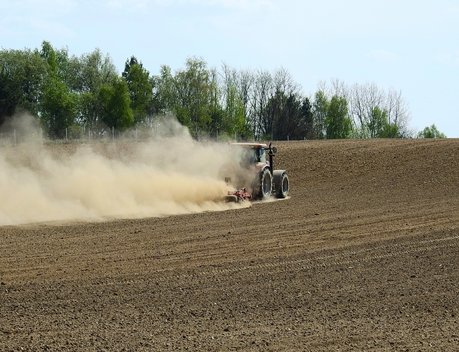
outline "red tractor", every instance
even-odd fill
[[[273,160],[278,148],[262,143],[233,143],[232,145],[242,149],[242,156],[240,164],[241,168],[238,179],[236,184],[237,190],[229,193],[226,198],[227,201],[234,202],[238,202],[242,200],[264,200],[273,196],[277,198],[287,198],[289,190],[289,179],[285,170],[274,170],[274,165]],[[230,177],[225,180],[231,182]]]

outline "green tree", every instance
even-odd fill
[[[216,123],[218,124],[218,129],[221,133],[225,133],[231,136],[238,136],[243,139],[251,138],[251,130],[246,117],[246,110],[242,94],[241,93],[238,88],[238,76],[236,71],[225,65],[223,67],[223,80],[221,89],[223,98],[223,114],[221,120],[214,121],[212,117],[212,126]],[[218,85],[215,79],[214,82],[214,91],[218,93]],[[218,100],[213,104],[218,107]]]
[[[160,75],[152,77],[153,94],[152,111],[160,114],[164,114],[168,112],[173,112],[176,106],[177,94],[175,84],[175,80],[170,67],[166,65],[162,65],[160,69]]]
[[[20,83],[14,79],[6,67],[3,64],[0,68],[0,126],[3,124],[7,117],[13,115],[19,103],[21,96]]]
[[[234,87],[235,93],[234,100],[230,111],[227,110],[226,113],[227,125],[225,129],[227,133],[232,134],[230,133],[236,134],[239,138],[246,139],[252,138],[252,134],[251,129],[247,121],[244,105],[243,101],[241,97]]]
[[[66,76],[65,71],[65,63],[68,62],[66,52],[62,52],[58,55],[56,51],[49,42],[44,41],[42,45],[40,55],[47,64],[47,76],[41,92],[40,104],[41,112],[40,116],[43,123],[47,130],[50,137],[55,138],[62,138],[67,136],[67,131],[70,126],[74,126],[77,108],[77,95],[71,92],[64,78]]]
[[[40,53],[40,56],[44,59],[48,66],[48,71],[49,71],[57,75],[58,67],[57,57],[56,53],[54,49],[50,43],[46,41],[43,41],[42,46]]]
[[[98,48],[92,52],[84,55],[79,60],[79,88],[78,86],[79,98],[78,106],[79,114],[78,119],[81,124],[85,126],[90,130],[96,133],[101,133],[104,131],[103,112],[107,107],[103,105],[100,99],[101,95],[100,89],[104,86],[111,86],[113,81],[117,79],[118,75],[114,66],[109,56],[104,56]]]
[[[368,130],[370,134],[370,138],[395,138],[399,137],[399,129],[397,123],[389,123],[388,119],[388,115],[386,110],[382,110],[377,106],[371,110],[370,118],[367,125]]]
[[[125,68],[122,75],[128,85],[131,102],[131,107],[133,111],[135,123],[141,123],[145,121],[151,107],[153,86],[149,73],[137,59],[133,56],[128,60],[126,61]]]
[[[311,106],[308,99],[302,99],[301,96],[292,92],[288,95],[282,91],[278,91],[269,101],[267,106],[267,110],[271,115],[271,119],[273,122],[273,130],[272,135],[267,137],[277,140],[284,140],[291,139],[295,140],[304,139],[307,133],[308,123],[312,123],[312,115]]]
[[[129,91],[126,81],[118,77],[110,83],[103,84],[99,92],[99,99],[101,106],[101,119],[104,124],[111,129],[120,130],[130,127],[134,124],[134,118],[131,106]]]
[[[99,49],[97,49],[92,52],[84,55],[80,58],[80,80],[81,86],[80,90],[83,92],[97,92],[102,85],[111,82],[114,78],[118,76],[116,69],[108,55],[103,55]]]
[[[184,70],[178,72],[174,78],[176,96],[174,109],[179,122],[190,128],[191,132],[195,133],[199,130],[207,131],[211,121],[211,94],[213,89],[210,72],[207,68],[207,64],[203,60],[197,59],[188,59]]]
[[[309,98],[305,97],[304,97],[302,101],[301,108],[301,119],[304,126],[305,131],[304,132],[303,138],[312,139],[314,139],[316,136],[314,123],[314,119],[313,108]]]
[[[433,125],[425,127],[422,131],[418,133],[418,138],[447,138],[445,134],[439,131],[435,125],[434,123]]]
[[[327,116],[325,120],[326,128],[326,135],[328,139],[341,139],[348,138],[352,130],[352,123],[349,117],[348,112],[348,107],[346,99],[335,95],[332,98],[328,107]]]
[[[47,75],[46,63],[43,61],[38,52],[29,50],[0,50],[0,125],[5,119],[5,118],[12,115],[19,110],[23,110],[28,111],[34,115],[37,115],[39,111],[39,100],[43,84]]]
[[[55,138],[62,138],[66,137],[68,128],[74,125],[77,108],[77,98],[76,94],[69,92],[67,85],[55,76],[51,76],[48,80],[43,90],[41,105],[42,109],[41,118],[47,130],[50,137]]]
[[[379,137],[382,138],[398,138],[402,137],[400,133],[399,126],[397,123],[387,123],[384,127],[384,128]]]
[[[278,140],[287,139],[286,131],[288,131],[289,120],[290,116],[285,116],[285,109],[287,102],[287,96],[282,92],[278,91],[274,96],[270,97],[268,101],[264,110],[262,122],[263,132],[262,139],[271,139]]]
[[[315,138],[320,139],[325,138],[325,131],[326,131],[325,127],[328,109],[330,104],[324,91],[320,90],[316,92],[312,110],[313,116],[315,134]]]
[[[41,48],[40,55],[47,64],[48,72],[52,72],[57,78],[66,84],[71,91],[76,91],[81,90],[80,76],[81,66],[79,59],[74,56],[70,57],[67,49],[56,50],[48,41],[44,41]]]
[[[370,117],[367,126],[370,134],[370,138],[376,138],[381,137],[382,134],[385,128],[388,123],[387,114],[387,112],[381,109],[377,106],[371,109]]]

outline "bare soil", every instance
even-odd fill
[[[0,227],[0,351],[231,351],[235,350],[256,351],[457,351],[459,347],[459,140],[370,140],[278,143],[279,151],[276,162],[290,173],[291,199],[256,204],[244,209],[160,218],[65,224],[38,224]]]

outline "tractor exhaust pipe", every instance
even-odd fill
[[[271,175],[273,175],[274,169],[274,163],[273,161],[275,153],[276,155],[277,149],[276,147],[272,147],[272,143],[269,143],[268,149],[269,163],[269,169],[271,173]]]

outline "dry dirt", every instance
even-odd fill
[[[291,199],[257,204],[245,209],[158,218],[91,223],[45,224],[0,227],[0,351],[228,351],[232,350],[263,351],[299,350],[304,351],[459,351],[459,140],[370,140],[279,143],[278,164],[290,171]]]

